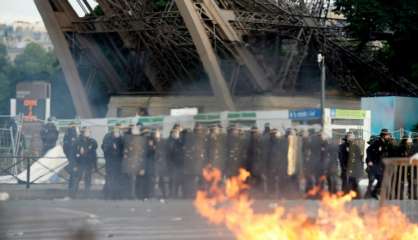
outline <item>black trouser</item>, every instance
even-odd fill
[[[169,197],[171,195],[170,192],[170,184],[171,180],[170,177],[166,176],[159,176],[155,177],[155,183],[158,188],[158,194],[154,192],[154,196],[157,197],[165,199]]]
[[[307,196],[310,197],[318,197],[318,195],[323,188],[324,186],[324,182],[321,182],[321,176],[318,174],[311,174],[307,176],[305,186],[305,193],[314,194],[311,196]],[[318,192],[312,193],[314,192],[310,192],[316,188],[314,187],[318,187],[319,188]]]
[[[184,187],[184,197],[187,198],[194,198],[197,192],[197,190],[203,186],[202,178],[198,175],[185,174],[183,179],[184,179],[183,185]]]
[[[106,163],[106,174],[105,178],[104,195],[106,199],[119,199],[122,197],[121,195],[122,175],[121,168],[120,164],[112,164],[108,161],[110,163]]]
[[[345,193],[349,192],[347,191],[348,187],[348,179],[346,170],[342,169],[341,174],[341,181],[342,185],[341,187],[343,192]]]
[[[361,198],[361,194],[358,182],[358,179],[355,177],[351,177],[350,175],[347,180],[347,186],[346,193],[353,191],[356,193],[356,197],[354,198]]]
[[[337,185],[337,175],[335,174],[327,174],[326,180],[327,178],[328,191],[332,194],[336,194],[338,192]]]
[[[91,178],[92,180],[93,167],[89,166],[78,166],[74,173],[73,183],[71,185],[70,193],[71,197],[77,197],[77,194],[79,190],[79,186],[80,180],[84,178],[84,189],[86,193],[86,196],[89,196],[91,187]]]
[[[170,190],[170,197],[172,197],[177,198],[181,196],[180,193],[181,190],[183,196],[184,198],[184,189],[183,185],[184,181],[184,177],[182,171],[178,168],[174,168],[171,173]]]
[[[134,174],[130,175],[129,176],[129,184],[130,188],[129,189],[129,193],[128,198],[133,199],[139,199],[143,200],[147,197],[146,190],[146,178],[145,176],[141,176]]]
[[[376,170],[372,167],[368,167],[367,171],[368,177],[368,185],[367,190],[365,196],[366,198],[373,197],[377,197],[377,196],[374,192],[373,185],[374,181],[378,179],[377,177],[378,175]]]
[[[67,157],[69,163],[67,167],[66,168],[69,175],[68,186],[68,190],[70,193],[70,195],[73,188],[75,173],[76,169],[75,168],[75,159],[70,158],[72,157]]]
[[[375,165],[375,178],[377,181],[377,183],[375,187],[372,191],[372,195],[375,197],[379,196],[380,194],[383,181],[384,167],[380,165]]]
[[[277,197],[279,192],[279,176],[275,173],[269,173],[269,174],[267,177],[267,192],[269,195],[269,197]]]
[[[43,150],[42,155],[45,155],[48,151],[56,146],[56,143],[44,143],[43,145],[42,152]]]

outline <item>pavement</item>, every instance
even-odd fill
[[[107,240],[111,239],[124,240],[157,240],[174,239],[185,240],[189,239],[208,240],[225,240],[234,239],[230,232],[224,227],[210,224],[196,213],[192,200],[169,200],[164,203],[157,200],[139,201],[115,201],[93,200],[74,200],[66,198],[51,200],[11,200],[0,203],[0,239],[13,240],[27,240],[31,239],[54,240],[62,239],[75,240]],[[282,201],[280,205],[290,208],[303,206],[311,217],[315,217],[318,206],[318,201],[310,200],[294,200],[290,201]],[[276,202],[272,200],[258,200],[255,205],[256,211],[264,212],[276,207]],[[358,206],[368,205],[369,209],[378,209],[378,201],[364,200],[351,202],[351,204]],[[408,209],[416,212],[418,204],[414,205]],[[415,214],[415,221],[418,222],[418,218]]]
[[[156,200],[144,201],[114,201],[92,200],[72,200],[65,198],[53,200],[20,200],[4,202],[1,206],[0,230],[3,234],[0,238],[9,240],[38,239],[48,240],[57,239],[84,239],[88,240],[111,239],[125,240],[132,239],[138,240],[189,239],[209,240],[220,239],[234,239],[225,228],[211,225],[197,215],[195,211],[191,200],[172,200],[165,203]]]
[[[0,184],[0,192],[4,192],[9,194],[11,200],[49,200],[61,198],[64,198],[68,196],[68,188],[67,184],[31,184],[29,189],[26,188],[26,184]],[[93,185],[92,190],[89,197],[97,199],[103,198],[102,189],[104,185]]]
[[[71,199],[67,197],[66,185],[40,185],[36,184],[27,190],[24,185],[0,185],[0,192],[7,192],[11,197],[6,201],[0,201],[0,240],[81,240],[160,240],[173,239],[186,240],[190,239],[205,240],[225,240],[234,239],[230,232],[224,227],[210,224],[196,213],[192,200],[169,200],[162,202],[153,199],[145,201],[109,201],[101,200],[101,186],[95,186],[93,193],[90,197],[95,199]],[[284,200],[279,203],[289,209],[303,206],[309,216],[314,218],[317,212],[319,202],[314,200]],[[418,201],[389,202],[388,204],[397,204],[413,221],[418,223]],[[277,206],[277,200],[257,200],[254,206],[256,210],[261,212],[270,211]],[[349,204],[357,206],[366,206],[370,209],[376,209],[380,206],[377,200],[356,200]]]

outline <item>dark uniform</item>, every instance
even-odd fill
[[[337,141],[332,141],[334,142],[329,143],[327,149],[328,156],[327,161],[324,165],[325,165],[326,169],[326,178],[328,187],[328,191],[333,194],[336,194],[338,191],[337,187],[338,185],[338,172],[339,166],[338,155],[339,147]]]
[[[262,188],[262,192],[264,196],[268,196],[269,194],[269,178],[268,180],[269,172],[268,165],[270,160],[272,139],[271,130],[268,123],[267,125],[266,123],[264,131],[261,137],[261,145],[260,147],[261,155],[258,162],[255,165],[255,172],[256,170],[258,176],[260,176],[260,183]]]
[[[170,181],[170,193],[171,197],[175,197],[175,198],[180,196],[180,191],[183,190],[183,168],[184,166],[182,150],[183,149],[182,144],[183,144],[180,137],[180,129],[173,129],[170,134],[170,136],[167,140],[166,146],[167,162],[169,171]]]
[[[56,146],[56,144],[58,137],[59,133],[54,123],[50,121],[48,123],[44,125],[41,131],[41,137],[43,145],[43,154],[46,154],[48,151]]]
[[[259,131],[257,127],[253,127],[247,136],[246,153],[245,165],[245,169],[251,173],[250,183],[253,187],[254,192],[258,193],[261,188],[263,192],[263,177],[265,167],[265,163],[262,158],[262,136]]]
[[[145,199],[149,198],[154,197],[155,191],[157,189],[155,179],[156,181],[156,152],[155,133],[151,132],[149,128],[144,127],[143,126],[141,135],[147,139],[146,141],[145,152],[145,174],[144,193],[144,197]]]
[[[83,177],[84,178],[85,190],[87,197],[89,193],[91,188],[92,172],[97,169],[97,142],[88,135],[87,131],[89,130],[84,130],[82,134],[78,138],[76,142],[76,164],[74,182],[72,186],[72,196],[76,195],[78,191],[79,183]]]
[[[284,186],[284,191],[285,197],[293,198],[299,196],[300,183],[299,181],[304,174],[303,163],[303,159],[302,148],[303,150],[302,138],[296,135],[296,132],[292,129],[288,129],[284,141],[285,149],[285,153],[287,161],[287,167],[286,171],[287,175],[286,179],[288,180],[286,186]]]
[[[386,129],[382,129],[382,131],[379,138],[374,141],[370,145],[367,150],[367,157],[366,159],[368,168],[367,170],[369,174],[369,187],[368,192],[370,192],[372,197],[378,198],[380,191],[383,179],[384,169],[384,164],[383,159],[388,157],[392,155],[390,152],[391,147],[389,142],[390,134]],[[373,190],[373,182],[377,179],[377,183]]]
[[[123,139],[124,153],[122,161],[122,173],[126,175],[128,179],[128,184],[129,188],[128,193],[128,197],[132,198],[136,198],[145,199],[145,176],[146,168],[145,164],[146,158],[146,147],[148,139],[146,136],[140,135],[139,130],[134,126],[135,130],[131,130],[131,134],[126,134]]]
[[[304,144],[309,144],[304,147],[308,154],[305,158],[304,167],[304,172],[306,179],[306,192],[308,192],[316,186],[318,187],[324,184],[320,180],[322,175],[324,177],[324,163],[327,159],[327,151],[326,153],[328,143],[322,140],[318,134],[313,134],[315,135],[310,136],[309,140],[305,139]]]
[[[305,180],[305,192],[310,188],[309,184],[310,186],[312,184],[309,178],[310,178],[310,172],[311,172],[309,168],[311,160],[311,141],[312,139],[307,130],[304,130],[302,134],[302,150],[301,148],[302,156],[302,161],[303,173]]]
[[[243,167],[244,149],[244,138],[241,130],[234,126],[229,128],[227,133],[226,140],[226,152],[225,173],[226,177],[238,176],[239,172],[239,168]]]
[[[69,128],[68,128],[64,136],[63,143],[63,150],[65,154],[68,161],[68,165],[67,165],[66,169],[69,175],[69,187],[68,185],[69,192],[72,188],[72,184],[74,184],[74,169],[76,166],[76,142],[78,137],[76,128],[75,127],[71,127]]]
[[[218,126],[215,126],[211,127],[210,132],[207,138],[206,147],[206,162],[212,166],[218,169],[224,174],[225,172],[225,154],[226,156],[225,147],[225,137]]]
[[[203,186],[202,171],[206,164],[206,152],[205,150],[207,138],[206,137],[206,131],[201,125],[197,124],[192,132],[189,130],[185,130],[182,137],[184,142],[182,151],[183,155],[184,167],[184,196],[188,198],[194,198],[196,192],[198,188]]]
[[[168,159],[171,155],[168,155],[168,145],[167,147],[168,140],[163,139],[161,138],[159,130],[157,130],[154,135],[155,159],[155,183],[158,190],[157,196],[164,199],[170,197],[170,182],[171,180],[169,172],[169,163]]]
[[[269,149],[267,153],[266,173],[267,179],[267,187],[271,197],[283,196],[285,191],[285,186],[288,181],[287,168],[288,170],[287,159],[287,142],[277,129],[273,129],[270,135],[270,140]]]
[[[120,185],[122,184],[122,169],[123,147],[123,140],[118,129],[114,129],[113,131],[105,135],[102,145],[104,156],[106,162],[105,167],[106,174],[105,178],[104,195],[106,199],[116,199],[121,197],[121,189]]]
[[[346,141],[340,145],[339,151],[339,157],[341,162],[344,162],[345,168],[344,176],[346,177],[346,184],[344,192],[348,193],[348,192],[352,191],[356,192],[358,199],[360,196],[360,191],[358,183],[359,178],[363,176],[364,172],[363,165],[363,158],[361,149],[358,144],[355,143],[353,138],[352,133],[348,133],[346,139]]]

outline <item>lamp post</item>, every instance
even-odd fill
[[[318,53],[317,58],[318,63],[321,70],[321,97],[320,101],[321,117],[321,123],[322,131],[324,128],[324,122],[325,98],[325,94],[326,74],[325,57],[321,54],[323,53]]]

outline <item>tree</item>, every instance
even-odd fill
[[[13,82],[11,76],[11,72],[13,72],[12,66],[8,58],[6,46],[5,45],[0,43],[0,114],[8,114],[9,112],[9,100],[13,93]]]
[[[15,60],[15,64],[17,73],[16,77],[18,81],[43,80],[50,81],[53,74],[58,68],[58,63],[55,57],[52,52],[47,51],[39,45],[35,43],[29,43],[24,50],[22,54],[18,55]]]
[[[414,0],[335,0],[335,12],[345,16],[349,24],[349,29],[354,37],[359,40],[358,50],[363,50],[370,41],[378,40],[382,42],[384,47],[375,52],[375,56],[380,60],[385,63],[394,74],[406,77],[413,82],[418,83],[418,20],[418,1]]]

